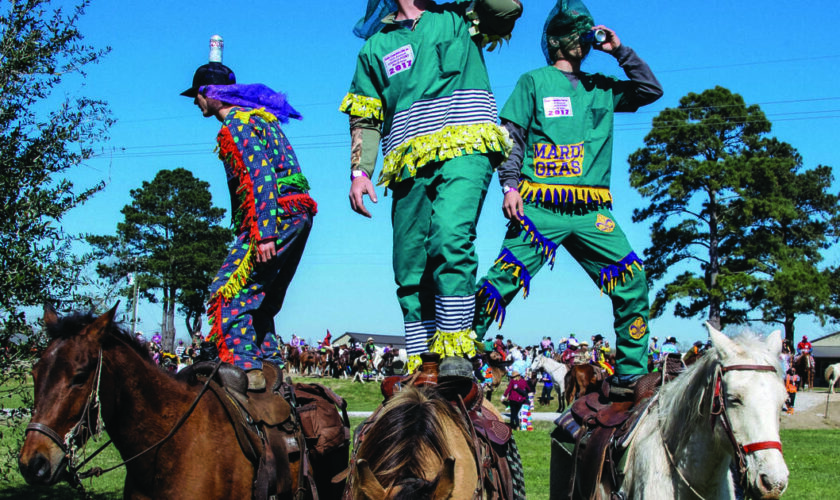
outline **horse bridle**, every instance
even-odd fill
[[[714,392],[711,403],[710,418],[710,424],[713,430],[719,416],[721,425],[729,440],[736,455],[738,470],[742,483],[745,481],[746,465],[746,456],[757,451],[769,449],[776,449],[782,452],[782,444],[778,441],[763,441],[741,445],[733,433],[727,411],[724,396],[725,386],[723,380],[723,374],[732,371],[758,371],[777,372],[776,367],[769,365],[755,365],[745,364],[743,365],[732,365],[724,367],[718,366],[715,374]]]
[[[725,387],[722,376],[729,371],[756,371],[777,372],[776,367],[769,365],[762,365],[740,364],[742,365],[717,366],[715,371],[714,384],[714,391],[710,405],[710,424],[713,430],[718,418],[736,456],[739,477],[742,487],[746,481],[746,456],[757,451],[769,449],[776,449],[782,452],[782,444],[778,441],[763,441],[741,445],[733,433],[730,420],[727,413],[724,395]],[[669,461],[678,474],[680,478],[693,494],[702,499],[704,499],[692,486],[679,469],[666,443],[663,440],[663,446]]]
[[[100,392],[103,357],[101,348],[98,354],[97,367],[95,373],[95,381],[88,396],[84,409],[78,421],[63,438],[57,432],[47,425],[36,422],[30,422],[25,429],[25,433],[31,432],[38,432],[47,436],[57,445],[64,455],[55,474],[60,474],[66,467],[70,473],[69,483],[77,488],[81,486],[81,482],[77,472],[87,461],[95,456],[98,451],[80,464],[75,463],[78,446],[76,444],[77,439],[85,430],[92,435],[98,435],[102,429],[101,406],[99,396]],[[93,430],[89,426],[91,409],[96,409],[96,419]]]

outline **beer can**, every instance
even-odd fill
[[[222,63],[222,56],[224,44],[222,36],[217,35],[213,35],[210,39],[210,45],[209,62],[213,62]]]
[[[581,37],[581,41],[592,44],[601,44],[607,40],[607,34],[605,30],[601,29],[594,29],[584,33]]]

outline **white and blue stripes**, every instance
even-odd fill
[[[497,109],[495,100],[492,94],[486,90],[470,90],[458,90],[449,96],[420,101],[415,103],[405,110],[395,113],[389,132],[382,142],[383,153],[386,155],[403,143],[413,138],[434,133],[439,131],[446,127],[482,123],[497,123]]]
[[[475,311],[475,295],[467,296],[435,296],[436,325],[438,331],[445,332],[456,332],[468,330],[472,328]]]
[[[420,354],[429,350],[428,342],[434,334],[436,326],[434,321],[414,321],[405,323],[406,352],[410,356]]]

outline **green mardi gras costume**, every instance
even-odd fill
[[[392,190],[393,260],[398,299],[404,316],[410,370],[419,362],[419,354],[430,349],[443,355],[475,355],[472,327],[475,305],[474,295],[477,260],[474,249],[475,227],[493,170],[509,151],[510,144],[503,129],[497,125],[497,110],[482,56],[483,45],[508,36],[522,8],[515,0],[460,1],[439,5],[432,3],[414,20],[396,21],[396,3],[389,0],[370,0],[366,17],[356,26],[355,34],[367,39],[358,56],[356,72],[339,110],[350,115],[354,144],[350,166],[355,175],[373,176],[379,139],[385,160],[378,183]]]
[[[612,52],[630,80],[624,81],[598,74],[566,73],[551,65],[531,71],[521,77],[500,115],[515,144],[512,155],[498,171],[504,190],[518,189],[524,204],[524,214],[511,221],[498,259],[480,284],[477,294],[476,332],[481,339],[494,319],[501,327],[509,304],[521,289],[525,298],[529,294],[531,280],[546,263],[553,267],[557,247],[562,244],[613,302],[615,332],[617,336],[617,372],[625,376],[646,373],[649,304],[648,289],[641,260],[632,250],[625,235],[610,213],[612,198],[609,190],[613,141],[613,112],[632,112],[642,105],[655,101],[663,92],[645,63],[628,47],[621,45]],[[593,27],[591,16],[579,2],[562,2],[549,15],[542,42],[547,54],[570,40],[576,41]]]

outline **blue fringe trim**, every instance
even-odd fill
[[[601,269],[600,273],[601,277],[601,292],[605,290],[609,293],[615,290],[619,277],[624,284],[628,272],[633,278],[633,266],[641,270],[643,267],[643,262],[632,250],[628,255],[621,259],[617,264],[611,265]]]
[[[511,225],[518,223],[523,233],[523,241],[528,241],[531,245],[536,246],[538,251],[548,263],[552,271],[555,262],[556,252],[558,248],[557,244],[546,238],[538,231],[534,223],[527,217],[521,214],[517,222],[511,221]]]
[[[525,265],[515,257],[509,249],[504,248],[495,262],[495,264],[500,265],[501,270],[513,269],[512,275],[519,278],[519,283],[523,290],[523,298],[527,298],[530,291],[530,287],[531,277]]]
[[[502,297],[497,289],[489,281],[485,281],[476,293],[477,300],[485,300],[484,309],[485,313],[492,317],[498,324],[500,329],[505,319],[506,311]]]

